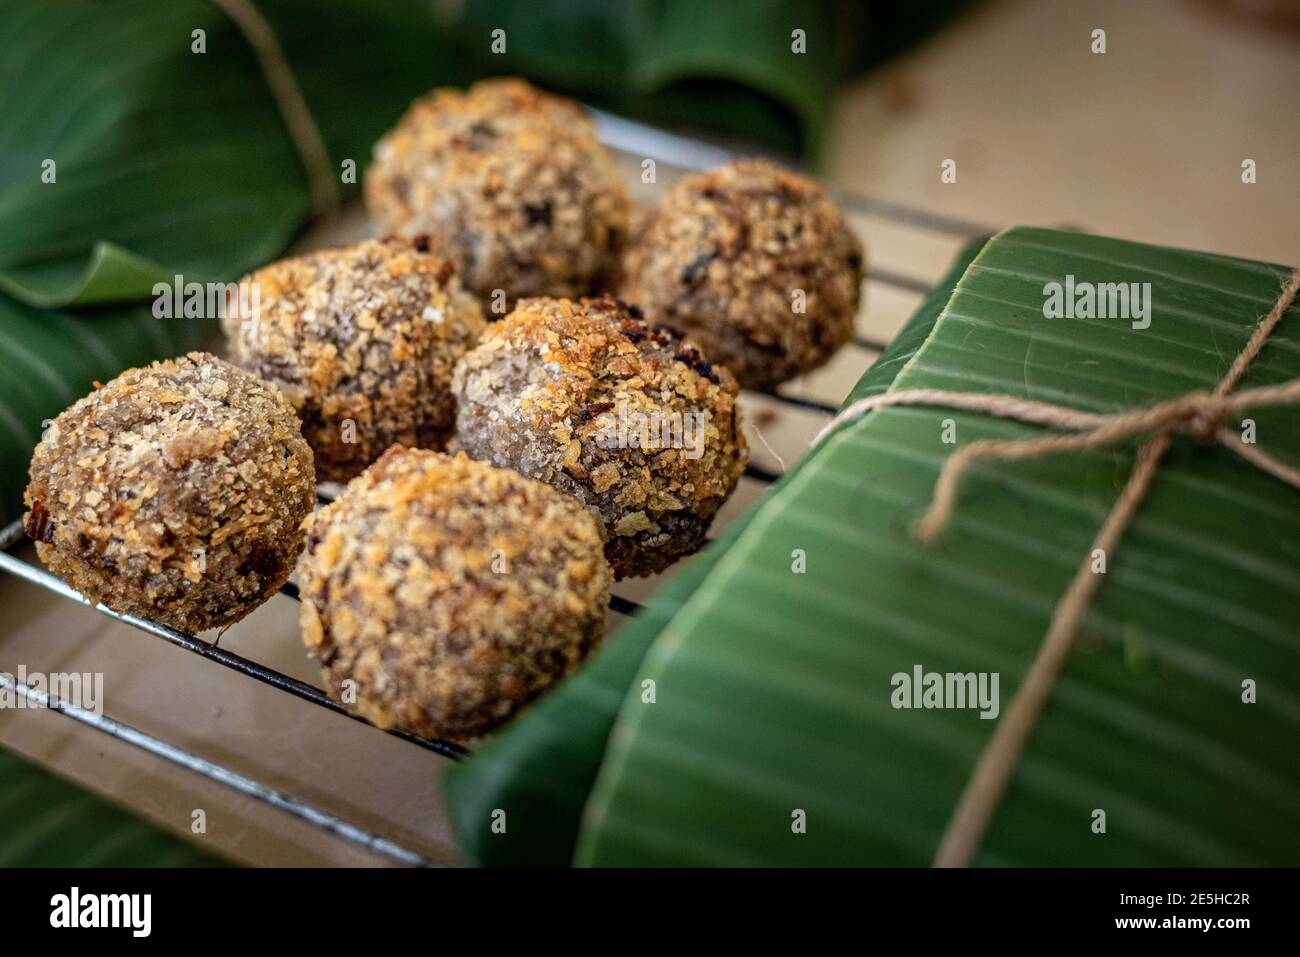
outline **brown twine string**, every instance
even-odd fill
[[[914,531],[925,542],[939,534],[951,519],[962,474],[971,463],[986,458],[1016,460],[1104,446],[1142,433],[1151,436],[1139,451],[1132,471],[1069,585],[1053,610],[1049,628],[1019,689],[980,756],[942,836],[933,864],[940,867],[966,867],[975,855],[1070,652],[1075,635],[1102,579],[1090,569],[1096,549],[1111,557],[1147,493],[1176,432],[1188,431],[1204,442],[1221,444],[1264,472],[1300,489],[1300,471],[1245,442],[1222,424],[1229,415],[1252,408],[1300,403],[1300,380],[1232,392],[1300,292],[1300,266],[1290,275],[1279,297],[1212,391],[1192,393],[1142,409],[1112,414],[1097,414],[1005,395],[966,393],[932,389],[902,390],[861,399],[844,409],[812,441],[815,447],[839,425],[879,408],[894,406],[943,406],[1079,432],[1024,440],[983,440],[965,446],[946,459],[936,483],[932,503]]]
[[[313,214],[319,217],[331,216],[339,207],[340,199],[329,156],[322,137],[276,35],[269,23],[249,0],[210,0],[231,19],[249,44],[258,60],[306,173]]]

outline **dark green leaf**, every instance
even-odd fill
[[[248,42],[217,7],[197,0],[114,0],[49,0],[40,4],[0,2],[0,36],[6,38],[2,88],[13,92],[0,115],[0,288],[31,304],[45,306],[147,299],[154,284],[179,274],[196,281],[229,279],[276,257],[308,219],[309,199],[303,166]],[[364,16],[343,0],[275,0],[257,5],[272,24],[328,148],[335,177],[349,158],[364,170],[373,143],[415,96],[464,72],[453,47],[437,40],[426,5],[416,0],[381,0],[366,5]],[[206,53],[192,52],[194,30],[206,31]],[[54,182],[42,182],[43,163],[54,161]],[[344,195],[355,195],[357,186],[339,184]]]

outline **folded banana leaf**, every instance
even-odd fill
[[[449,778],[453,813],[470,857],[486,863],[553,861],[564,842],[529,834],[582,806],[570,860],[583,865],[929,864],[969,775],[1043,639],[1052,613],[1131,469],[1137,442],[1031,460],[981,462],[965,478],[953,520],[938,541],[923,545],[911,533],[952,450],[979,439],[1041,437],[1041,427],[940,407],[891,407],[844,425],[759,505],[673,600],[615,638],[609,652],[624,659],[622,672],[601,658]],[[979,865],[1227,865],[1300,863],[1300,492],[1219,447],[1179,436],[1120,545],[1106,560],[1103,581],[974,860]],[[929,324],[917,315],[925,339],[886,386],[1008,394],[1094,412],[1118,412],[1214,386],[1280,292],[1288,268],[1068,233],[1016,228],[985,244]],[[1250,368],[1242,388],[1300,378],[1300,310],[1292,307]],[[1282,407],[1251,410],[1248,422],[1229,421],[1278,460],[1300,465],[1300,415]],[[597,672],[624,682],[613,724],[569,738],[567,763],[549,764],[567,724],[600,726],[617,683],[592,680]],[[987,698],[920,694],[930,675],[978,675]],[[1131,308],[1107,317],[1083,293],[1110,283],[1137,283]],[[482,826],[496,808],[506,811],[507,834]],[[875,369],[854,394],[882,387]]]

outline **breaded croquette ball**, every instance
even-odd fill
[[[355,710],[376,725],[463,743],[491,731],[558,679],[572,671],[597,647],[604,630],[611,576],[595,523],[576,502],[545,485],[467,458],[394,446],[351,483],[337,499],[308,519],[308,546],[299,565],[302,634],[307,647],[320,664],[327,687],[340,698],[346,681],[355,682]]]
[[[711,172],[688,175],[671,184],[627,253],[623,297],[642,306],[650,323],[675,327],[696,341],[709,358],[730,368],[742,387],[764,391],[820,365],[852,337],[863,272],[862,246],[820,184],[765,161],[740,159]]]
[[[116,611],[158,621],[188,633],[229,625],[248,614],[281,586],[292,571],[304,539],[300,524],[316,502],[312,454],[301,434],[293,409],[273,386],[211,355],[192,353],[184,357],[128,371],[74,404],[55,419],[33,454],[24,524],[48,568],[85,596]]]
[[[347,481],[395,442],[441,450],[455,421],[449,380],[455,363],[476,341],[485,324],[478,301],[459,285],[451,262],[430,253],[424,240],[378,239],[280,261],[246,277],[247,298],[223,318],[231,356],[237,363],[276,384],[298,411],[305,437],[314,450],[320,480]]]
[[[405,235],[427,235],[434,252],[455,262],[465,283],[498,318],[519,296],[578,296],[607,291],[614,282],[628,228],[629,201],[609,155],[597,139],[591,118],[574,102],[544,93],[517,79],[492,79],[477,83],[468,90],[440,89],[415,102],[393,130],[380,140],[364,183],[369,214],[380,230]]]
[[[748,448],[737,421],[737,385],[727,369],[710,365],[697,350],[668,331],[645,326],[636,308],[614,299],[581,300],[527,299],[509,317],[489,327],[480,344],[457,364],[453,386],[458,406],[455,449],[547,483],[578,499],[598,520],[616,577],[654,574],[699,547],[718,509],[731,493],[748,460]]]

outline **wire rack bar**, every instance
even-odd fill
[[[610,609],[620,614],[627,616],[631,616],[640,611],[643,606],[638,602],[616,595],[611,595],[610,602]]]
[[[19,682],[7,673],[0,673],[0,687],[21,695],[39,707],[51,710],[256,800],[279,809],[344,839],[403,864],[414,866],[431,866],[433,862],[415,852],[223,766],[207,760],[106,716],[90,711]]]
[[[596,119],[598,138],[612,148],[688,170],[702,170],[721,165],[736,157],[736,152],[666,131],[595,108],[587,107]],[[837,204],[861,215],[889,220],[933,232],[968,238],[991,235],[999,229],[975,221],[933,212],[835,187],[828,185],[828,191]]]
[[[610,608],[617,613],[630,616],[638,612],[642,607],[641,603],[616,595],[611,595]],[[293,582],[287,582],[279,588],[280,593],[296,601],[301,600],[299,587]]]
[[[921,295],[927,295],[931,290],[933,284],[921,279],[900,274],[885,270],[881,270],[868,267],[863,281],[875,281]]]
[[[751,462],[746,467],[744,473],[745,476],[767,484],[773,483],[780,477],[779,474],[767,470],[755,465]]]
[[[23,524],[21,520],[16,520],[11,523],[0,530],[0,551],[6,551],[12,547],[24,537],[25,533]]]
[[[11,554],[6,551],[23,537],[22,521],[15,521],[0,531],[0,569],[61,596],[87,606],[112,619],[122,622],[244,675],[361,723],[370,724],[366,719],[349,711],[320,689],[213,644],[160,623],[129,614],[118,612],[102,604],[94,604],[57,577]],[[404,731],[380,729],[411,743],[451,758],[463,757],[466,750],[450,742],[428,739]],[[614,594],[609,607],[618,614],[633,616],[643,607],[637,602]],[[286,582],[279,591],[290,599],[301,600],[297,584]]]
[[[762,393],[767,397],[797,407],[806,409],[828,415],[834,415],[837,411],[837,406],[832,405],[809,398],[771,393]]]
[[[73,601],[93,608],[100,613],[185,649],[240,673],[359,722],[369,724],[364,718],[350,712],[320,689],[193,636],[154,621],[115,611],[102,604],[94,604],[57,577],[4,551],[0,551],[0,569]],[[463,749],[449,742],[427,739],[406,732],[389,730],[389,734],[448,757],[460,757],[465,753]],[[16,524],[21,536],[21,522],[16,522],[4,529],[7,536]]]

